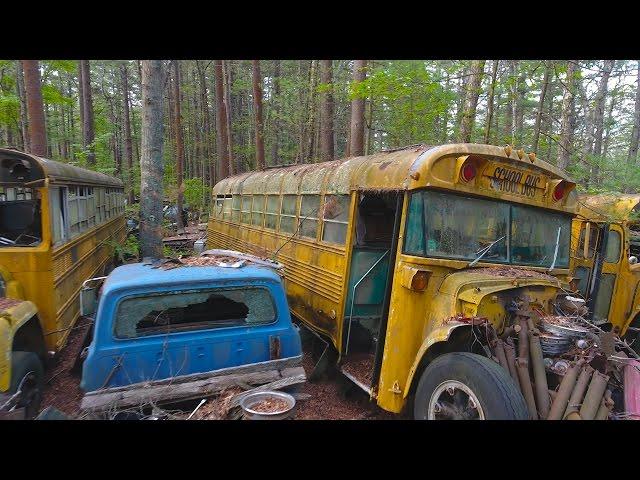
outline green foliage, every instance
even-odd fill
[[[204,209],[208,194],[209,189],[204,183],[203,179],[199,178],[193,178],[184,180],[184,200],[193,210],[200,211]]]

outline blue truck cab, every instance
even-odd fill
[[[233,268],[212,265],[180,264],[167,269],[143,263],[129,264],[116,268],[103,282],[97,306],[93,336],[84,361],[81,386],[85,393],[106,389],[185,376],[274,360],[302,357],[299,329],[292,323],[282,281],[275,269],[248,261],[244,266]]]

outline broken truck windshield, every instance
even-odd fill
[[[571,216],[537,208],[486,199],[466,197],[443,192],[423,190],[411,193],[405,237],[404,253],[422,256],[439,257],[466,260],[473,260],[492,243],[497,242],[483,256],[481,261],[531,266],[549,267],[553,264],[558,228],[561,227],[555,266],[559,268],[568,268],[569,256]],[[507,241],[495,242],[505,235]]]
[[[259,287],[249,288],[221,288],[205,290],[192,290],[142,296],[124,299],[118,306],[114,327],[115,337],[121,339],[207,329],[230,327],[250,326],[270,323],[276,320],[275,305],[271,294],[268,289]]]
[[[30,188],[15,186],[0,186],[0,247],[16,247],[35,246],[40,244],[42,236],[40,202],[35,192]]]

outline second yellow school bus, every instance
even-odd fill
[[[412,404],[414,418],[526,418],[524,400],[511,378],[473,346],[473,317],[485,317],[500,331],[511,319],[514,304],[553,313],[552,303],[568,286],[571,223],[576,207],[574,183],[559,169],[523,151],[478,144],[452,144],[433,147],[422,145],[323,163],[291,166],[246,173],[220,181],[213,189],[214,204],[208,230],[208,247],[242,250],[275,258],[282,263],[291,311],[307,326],[330,341],[337,354],[342,371],[364,389],[384,409],[397,413]],[[466,399],[467,410],[443,409],[453,391]]]
[[[598,195],[580,195],[578,215],[573,221],[572,250],[571,263],[578,289],[587,302],[592,320],[604,328],[610,328],[630,342],[635,351],[640,350],[640,264],[638,260],[640,253],[640,194],[596,194]]]
[[[9,396],[19,390],[24,394],[18,405],[24,407],[29,417],[37,413],[43,385],[43,365],[49,356],[60,351],[80,314],[79,293],[83,282],[88,278],[105,273],[113,259],[114,245],[124,241],[126,234],[124,214],[124,192],[121,180],[104,174],[7,148],[0,148],[0,298],[0,316],[0,398],[5,391]]]

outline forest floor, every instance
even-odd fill
[[[335,371],[320,379],[304,383],[299,392],[310,395],[309,399],[299,400],[294,420],[384,420],[399,419],[400,417],[382,410],[370,401],[367,394],[354,385],[339,372]],[[80,389],[80,373],[70,372],[80,348],[90,322],[81,318],[76,328],[70,333],[69,338],[56,363],[47,373],[42,409],[51,406],[71,417],[76,418],[79,414],[83,393]],[[304,352],[302,365],[308,377],[313,369],[314,363],[309,352]]]

